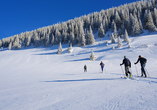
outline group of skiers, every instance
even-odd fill
[[[145,69],[146,63],[147,61],[148,60],[140,55],[139,56],[139,57],[136,63],[133,64],[137,64],[140,60],[141,68],[141,76],[142,78],[144,73],[145,77],[147,77]],[[130,75],[130,77],[132,77],[132,73],[128,70],[131,68],[131,63],[129,59],[128,58],[127,59],[125,55],[122,63],[121,65],[120,63],[120,66],[124,64],[125,66],[125,73],[127,78],[128,76],[128,72]]]
[[[101,69],[103,73],[104,64],[101,60],[100,67],[101,65]],[[84,72],[87,72],[87,67],[88,66],[84,65]]]
[[[127,78],[129,73],[130,77],[129,75],[130,79],[132,77],[132,73],[130,72],[131,64],[130,60],[128,58],[127,59],[125,55],[124,58],[122,62],[123,63],[119,65],[122,66],[124,63],[125,69],[125,74]],[[136,65],[139,61],[141,65],[141,76],[142,78],[144,74],[146,78],[147,77],[145,69],[146,63],[147,61],[148,60],[140,55],[139,56],[139,57],[136,63],[133,63]],[[104,68],[104,63],[101,61],[100,65],[101,67],[102,73]],[[84,68],[84,72],[87,72],[87,67],[85,64]]]

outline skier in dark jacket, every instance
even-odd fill
[[[125,73],[127,78],[128,76],[128,72],[130,75],[131,78],[132,76],[132,75],[130,71],[129,70],[131,67],[131,63],[129,59],[128,58],[127,59],[125,55],[122,63],[121,65],[120,63],[120,66],[124,64],[125,66]]]
[[[140,60],[141,68],[141,76],[142,78],[144,73],[145,77],[147,77],[145,69],[146,64],[147,60],[146,58],[143,58],[140,54],[139,57],[136,63],[133,64],[137,64]]]
[[[84,72],[87,72],[87,66],[85,64],[84,68]]]
[[[103,73],[104,63],[101,61],[100,65],[102,70],[102,74]]]

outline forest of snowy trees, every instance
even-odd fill
[[[95,41],[93,33],[94,33],[98,32],[98,36],[99,38],[103,38],[104,37],[106,32],[110,30],[111,30],[112,34],[110,36],[113,43],[114,43],[117,38],[121,41],[120,38],[124,37],[124,40],[129,43],[130,42],[128,38],[127,37],[128,35],[133,36],[137,36],[143,33],[143,29],[148,30],[149,33],[155,31],[156,31],[157,23],[157,0],[153,0],[145,1],[141,0],[143,1],[134,2],[130,4],[120,5],[122,6],[112,8],[98,12],[95,12],[91,14],[85,15],[81,17],[70,20],[66,22],[60,23],[54,25],[41,28],[28,32],[23,33],[6,38],[3,38],[0,42],[0,47],[4,48],[8,48],[9,50],[14,49],[19,49],[22,47],[28,47],[32,45],[35,47],[42,46],[46,47],[60,44],[65,44],[69,43],[69,44],[81,46],[85,46],[89,44],[93,44]],[[119,44],[118,47],[121,47],[121,44]]]

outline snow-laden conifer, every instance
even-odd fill
[[[71,42],[69,49],[68,47],[68,52],[71,53],[72,53],[73,49],[72,47],[72,43]]]
[[[149,32],[153,32],[156,31],[156,26],[154,24],[151,13],[149,10],[147,17],[147,19],[146,23],[145,28],[148,29]]]
[[[92,52],[90,56],[90,60],[92,61],[95,61],[96,59],[96,57],[93,51]]]
[[[80,23],[79,26],[80,24],[79,31],[79,39],[78,46],[86,46],[86,41],[84,32],[83,27],[83,21],[78,22]]]
[[[108,46],[108,41],[106,41],[106,46]]]
[[[116,40],[117,36],[117,28],[115,23],[114,28],[114,37]]]
[[[61,37],[61,34],[59,30],[58,31],[58,27],[55,32],[55,44],[59,44],[57,43],[61,42],[60,35]]]
[[[13,44],[13,49],[20,49],[21,48],[21,44],[20,46],[19,41],[15,41]]]
[[[155,7],[154,9],[154,13],[153,14],[154,20],[154,24],[157,28],[157,9]]]
[[[0,40],[0,47],[2,47],[2,40]]]
[[[10,51],[12,48],[12,42],[10,42],[8,48]]]
[[[119,36],[118,38],[118,43],[117,47],[120,48],[122,47],[122,42]]]
[[[115,47],[113,45],[112,50],[115,50]]]
[[[68,35],[66,31],[64,29],[62,33],[63,38],[63,42],[64,44],[68,43],[68,40],[67,35]]]
[[[115,16],[114,20],[118,28],[119,27],[121,26],[121,19],[118,12],[116,10],[115,15]]]
[[[58,48],[57,54],[61,54],[62,52],[62,46],[60,41],[59,46],[59,50]]]
[[[91,44],[95,43],[95,41],[93,33],[91,26],[90,27],[90,28],[88,32],[87,33],[87,44]]]
[[[126,29],[125,32],[125,33],[123,37],[124,37],[124,41],[128,43],[130,43],[131,40],[130,40]]]
[[[46,34],[45,37],[45,47],[49,46],[49,34]]]
[[[136,16],[134,18],[131,13],[130,17],[131,16],[132,27],[130,28],[132,28],[131,33],[132,36],[137,36],[142,33],[141,32],[141,31],[138,20]]]
[[[70,44],[71,42],[73,46],[74,44],[74,39],[75,41],[74,32],[70,32],[70,37],[69,35],[70,39]]]
[[[110,37],[111,41],[111,43],[115,43],[116,41],[114,36],[113,33],[112,33]]]
[[[36,47],[40,46],[40,39],[37,33],[35,33],[34,36],[34,45],[33,43],[34,47]]]
[[[140,29],[140,33],[142,34],[143,32],[143,28],[140,17],[138,20]]]
[[[54,35],[52,33],[51,45],[54,45]]]
[[[103,38],[105,34],[102,24],[101,22],[100,28],[98,30],[98,36],[99,38]]]
[[[31,37],[27,32],[25,36],[26,36],[26,41],[27,39],[26,44],[25,46],[28,47],[30,46],[31,38]]]
[[[120,25],[122,26],[119,28],[119,33],[118,34],[119,36],[124,35],[125,31],[124,22]]]

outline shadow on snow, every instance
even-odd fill
[[[81,79],[67,80],[59,80],[45,81],[40,81],[43,82],[73,82],[86,81],[94,81],[107,80],[119,80],[121,78],[100,78],[98,79]]]

